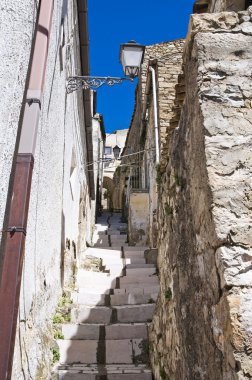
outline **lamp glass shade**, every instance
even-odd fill
[[[121,45],[120,50],[120,61],[123,67],[124,74],[133,78],[137,76],[139,72],[140,66],[143,60],[144,53],[145,47],[142,45],[138,44],[134,41],[130,41],[129,43],[123,44]]]
[[[117,144],[113,149],[114,156],[117,160],[119,158],[120,152],[121,150],[119,146]]]

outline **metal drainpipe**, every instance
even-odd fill
[[[156,75],[155,70],[151,65],[149,68],[150,72],[151,70],[152,77],[153,95],[154,116],[154,123],[155,141],[156,159],[156,164],[158,164],[160,160],[159,141],[158,119],[157,108],[157,101],[156,82]]]
[[[12,365],[15,341],[17,320],[19,305],[20,288],[22,275],[22,269],[29,204],[36,139],[41,107],[41,103],[48,52],[49,40],[54,0],[41,0],[38,22],[35,34],[35,41],[28,88],[26,98],[26,104],[22,124],[20,141],[16,160],[12,194],[12,198],[9,210],[8,224],[6,240],[3,256],[3,266],[0,290],[0,372],[0,380],[11,380]]]

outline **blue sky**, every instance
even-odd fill
[[[194,0],[130,0],[126,1],[118,0],[88,0],[89,33],[90,43],[90,63],[91,75],[104,76],[123,76],[122,68],[119,62],[119,50],[120,44],[133,40],[145,45],[149,45],[179,38],[184,38],[187,32],[190,12],[191,13]],[[118,129],[124,129],[129,128],[134,105],[134,92],[136,83],[136,79],[134,84],[124,82],[123,84],[112,87],[103,86],[98,91],[98,100],[97,111],[104,115],[105,128],[108,133]]]

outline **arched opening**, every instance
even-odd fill
[[[114,184],[112,179],[108,177],[105,176],[103,179],[102,198],[102,206],[103,210],[113,210],[113,200]]]

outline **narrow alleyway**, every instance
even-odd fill
[[[72,292],[73,306],[71,312],[71,322],[62,326],[63,340],[58,340],[60,355],[60,363],[56,368],[57,378],[63,380],[152,380],[152,374],[149,367],[148,324],[152,318],[159,289],[159,284],[155,266],[151,264],[147,264],[144,255],[145,247],[129,247],[127,243],[127,225],[122,223],[120,214],[105,214],[99,218],[94,235],[94,248],[88,248],[78,271],[76,282],[76,290]]]

